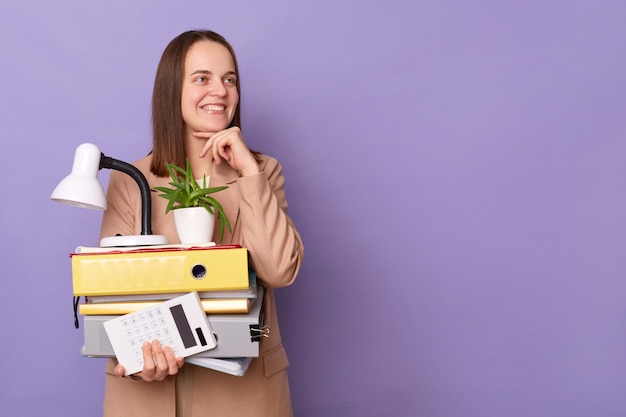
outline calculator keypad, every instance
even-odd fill
[[[125,334],[133,356],[139,367],[143,367],[143,358],[142,347],[146,341],[150,343],[154,340],[159,340],[162,346],[170,346],[177,357],[178,355],[174,336],[168,326],[168,322],[165,317],[163,307],[158,306],[123,318],[120,322]]]

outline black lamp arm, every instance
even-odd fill
[[[99,169],[107,168],[120,171],[127,174],[134,179],[139,186],[142,206],[141,209],[142,218],[141,225],[141,235],[152,235],[151,224],[151,201],[150,188],[147,180],[141,171],[131,164],[106,156],[102,152],[101,154]]]

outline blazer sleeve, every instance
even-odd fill
[[[240,200],[239,214],[241,218],[243,246],[249,248],[252,265],[258,276],[266,286],[273,288],[280,288],[291,284],[295,279],[302,263],[304,249],[301,238],[287,212],[288,206],[284,189],[285,182],[281,166],[275,158],[269,158],[258,175],[239,178],[238,185],[241,193]]]

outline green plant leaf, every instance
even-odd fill
[[[158,196],[169,201],[165,211],[166,214],[172,210],[188,207],[203,207],[211,213],[217,216],[220,227],[220,240],[222,240],[225,228],[232,232],[230,223],[220,203],[215,198],[210,195],[229,188],[227,186],[207,187],[207,181],[206,174],[203,178],[201,187],[195,178],[191,166],[189,159],[186,159],[186,164],[184,169],[173,164],[166,163],[167,170],[172,180],[168,185],[172,188],[164,187],[154,187],[154,190],[160,192]]]

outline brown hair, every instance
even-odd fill
[[[241,97],[239,70],[234,50],[224,37],[212,31],[206,30],[192,30],[180,34],[169,43],[163,53],[156,72],[152,100],[153,157],[150,169],[154,175],[163,177],[168,175],[165,164],[170,163],[185,167],[186,157],[183,140],[185,131],[185,126],[182,116],[181,101],[185,59],[188,51],[192,45],[199,41],[206,40],[216,42],[227,48],[233,58],[236,74],[236,89]],[[230,127],[234,126],[241,127],[240,114],[240,107],[238,103]]]

